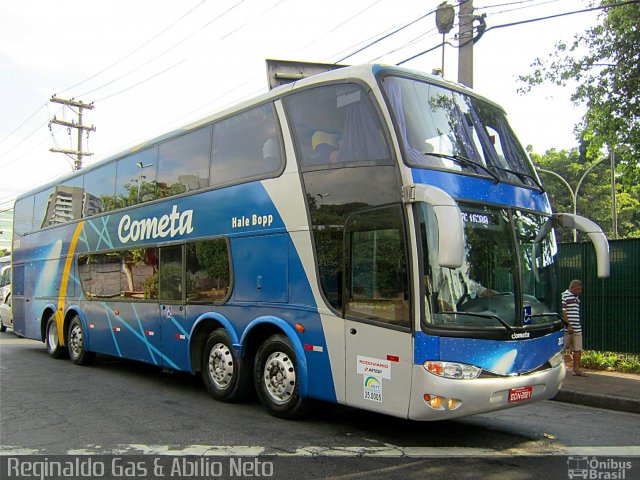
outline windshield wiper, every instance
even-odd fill
[[[490,169],[484,165],[480,163],[463,156],[456,154],[447,154],[436,152],[425,152],[424,155],[433,156],[439,158],[445,158],[453,161],[464,166],[475,167],[479,168],[493,178],[496,182],[496,183],[500,182],[500,178]]]
[[[513,332],[513,328],[502,319],[498,316],[493,314],[487,314],[472,312],[450,312],[446,311],[444,312],[437,312],[438,314],[451,315],[466,315],[478,317],[482,318],[486,318],[495,319],[505,327],[508,331]]]
[[[534,184],[539,188],[541,192],[545,191],[543,187],[534,176],[525,172],[522,172],[502,167],[498,166],[496,166],[497,169],[517,176],[522,180],[523,177],[527,178],[533,181]]]

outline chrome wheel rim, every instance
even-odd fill
[[[73,358],[77,358],[81,355],[83,348],[83,334],[81,326],[75,323],[71,328],[69,335],[69,345]]]
[[[271,354],[266,361],[263,373],[263,380],[266,391],[271,399],[275,404],[282,405],[289,401],[295,389],[296,383],[296,375],[294,363],[289,355],[279,351]]]
[[[57,327],[56,322],[50,322],[47,333],[47,349],[51,354],[57,348],[58,344],[58,340],[59,340]]]
[[[224,343],[217,343],[212,348],[209,355],[208,369],[209,377],[215,386],[220,389],[224,389],[230,384],[233,377],[234,369],[235,366],[233,356],[229,348]]]

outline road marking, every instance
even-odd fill
[[[94,446],[69,450],[65,453],[72,455],[121,455],[126,454],[176,456],[266,457],[344,457],[419,458],[498,457],[502,458],[526,456],[544,457],[553,456],[590,456],[611,457],[615,456],[640,457],[640,446],[576,446],[572,447],[558,446],[555,449],[541,452],[528,451],[524,449],[511,449],[499,450],[484,448],[450,447],[404,447],[388,445],[378,447],[366,446],[311,446],[299,447],[288,450],[268,447],[239,445],[238,446],[188,445],[182,448],[164,445],[127,444],[109,448]],[[0,450],[0,455],[53,454],[43,449],[36,449],[6,446]]]

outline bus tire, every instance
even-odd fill
[[[203,351],[201,373],[206,389],[215,400],[226,402],[235,402],[243,400],[247,397],[251,382],[250,369],[238,358],[234,354],[232,341],[225,329],[220,328],[213,331],[208,338]]]
[[[67,342],[69,356],[72,362],[77,365],[87,365],[93,362],[96,353],[87,351],[85,347],[86,337],[84,329],[80,319],[76,314],[72,319],[68,329]]]
[[[274,416],[287,419],[298,418],[306,414],[309,403],[308,399],[302,398],[299,392],[299,372],[296,355],[289,340],[285,335],[278,334],[270,337],[261,345],[257,352],[255,361],[254,376],[255,387],[261,404]]]
[[[47,350],[50,356],[55,359],[59,359],[66,358],[68,354],[68,350],[60,345],[57,324],[55,314],[51,314],[47,321],[45,333],[45,342]]]

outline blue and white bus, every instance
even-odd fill
[[[564,379],[562,322],[559,317],[555,228],[561,226],[585,230],[595,245],[601,276],[608,275],[608,243],[600,228],[582,217],[553,213],[532,164],[508,124],[503,109],[466,88],[423,73],[390,66],[364,65],[337,69],[288,83],[248,102],[138,146],[19,197],[15,205],[13,252],[14,329],[19,335],[43,341],[52,358],[69,357],[75,364],[88,364],[97,353],[202,375],[207,389],[217,401],[239,401],[255,390],[262,404],[273,415],[288,418],[302,415],[311,400],[334,402],[414,420],[438,420],[507,408],[553,397]]]

